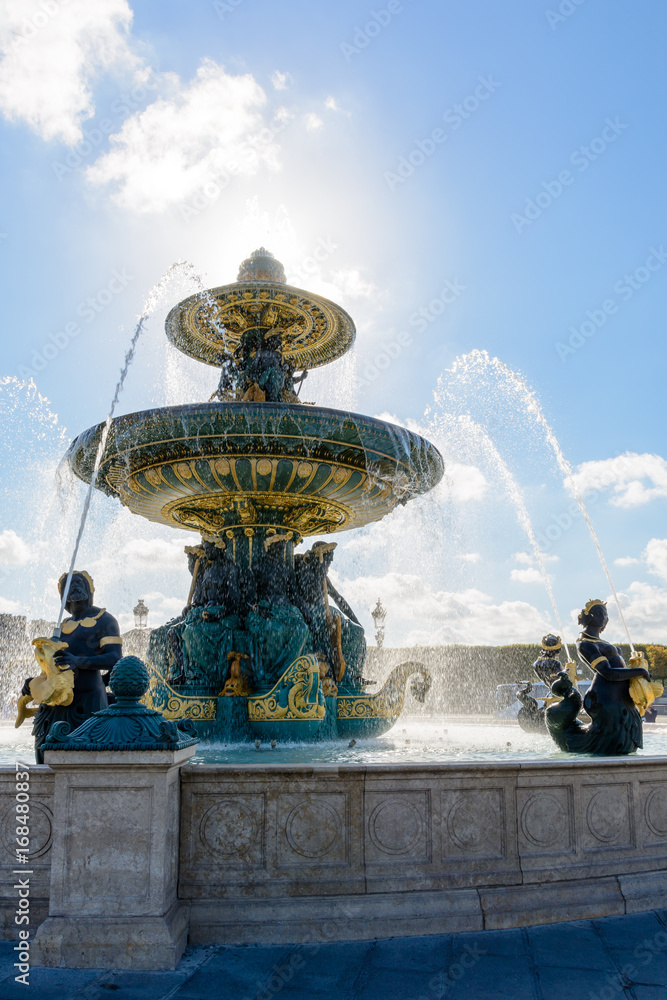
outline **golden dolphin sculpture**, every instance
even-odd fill
[[[69,646],[67,642],[40,637],[33,640],[37,662],[41,668],[41,673],[29,682],[30,693],[19,697],[17,705],[17,716],[14,728],[19,728],[25,719],[36,714],[38,708],[28,708],[28,703],[67,706],[73,702],[74,675],[71,669],[60,671],[54,660],[55,654]]]

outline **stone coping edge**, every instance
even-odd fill
[[[612,769],[622,767],[636,767],[640,768],[667,766],[667,755],[647,757],[594,757],[572,760],[568,759],[539,761],[477,761],[378,763],[331,762],[295,763],[205,763],[195,762],[186,766],[183,773],[189,778],[200,773],[208,776],[217,772],[232,773],[247,772],[276,774],[285,772],[293,774],[322,773],[362,773],[395,775],[404,772],[412,774],[423,772],[431,773],[460,771],[519,772],[542,770]]]
[[[196,753],[196,746],[192,745],[175,750],[149,750],[127,751],[101,750],[97,751],[77,750],[46,750],[45,755],[46,766],[64,767],[74,766],[79,767],[121,766],[130,767],[134,765],[159,765],[176,766],[184,763]]]
[[[598,757],[536,761],[499,761],[487,760],[477,761],[378,763],[333,762],[265,763],[189,763],[184,765],[183,774],[189,780],[196,775],[209,776],[218,772],[229,774],[243,772],[277,774],[346,773],[395,774],[405,772],[412,774],[463,771],[507,772],[545,770],[610,769],[624,767],[646,768],[667,766],[667,756],[630,756],[620,757]],[[182,763],[195,755],[196,747],[188,747],[178,751],[47,751],[49,761],[58,764],[88,764],[98,766],[103,761],[113,764],[150,763]],[[0,768],[0,776],[15,774],[15,765],[2,764]],[[48,773],[49,764],[39,765],[25,761],[33,771]]]

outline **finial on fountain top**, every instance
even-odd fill
[[[286,284],[286,278],[283,265],[264,247],[260,248],[252,252],[250,256],[241,263],[238,274],[237,282],[256,281]]]

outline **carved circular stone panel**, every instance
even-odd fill
[[[257,823],[250,809],[243,803],[237,800],[230,800],[212,805],[205,813],[200,824],[200,838],[205,847],[214,855],[224,858],[229,858],[245,853],[257,838]]]
[[[423,832],[423,821],[418,809],[414,804],[402,798],[395,797],[384,801],[378,804],[370,815],[368,827],[369,836],[376,848],[385,854],[396,855],[406,854],[416,846]]]
[[[586,812],[586,821],[591,834],[599,841],[603,843],[611,843],[618,838],[623,826],[624,814],[619,806],[618,795],[613,789],[602,788],[593,795],[589,802]]]
[[[28,859],[35,860],[44,855],[50,849],[52,841],[52,825],[53,817],[50,809],[44,804],[30,799],[29,844]],[[15,858],[16,854],[16,815],[13,806],[6,812],[2,825],[2,841],[7,851]]]
[[[653,834],[658,837],[667,837],[667,787],[656,787],[651,790],[646,800],[645,807],[645,817],[647,825]]]
[[[534,845],[541,848],[548,848],[563,839],[566,831],[567,817],[563,811],[562,804],[557,797],[552,794],[542,792],[532,796],[525,804],[521,813],[521,828],[526,838]]]
[[[293,808],[287,818],[285,828],[286,838],[293,851],[303,857],[313,859],[325,856],[332,848],[341,835],[341,818],[333,806],[323,802],[304,801]]]
[[[448,832],[453,842],[463,850],[472,851],[479,850],[483,844],[484,838],[479,816],[476,812],[474,806],[474,800],[461,800],[452,807],[447,818]]]

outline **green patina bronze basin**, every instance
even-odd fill
[[[99,490],[116,497],[133,512],[155,522],[213,534],[241,528],[291,531],[295,538],[357,528],[380,519],[400,504],[432,489],[441,480],[445,466],[438,450],[422,437],[396,425],[345,411],[287,403],[214,402],[148,410],[118,417],[112,422],[96,485]],[[102,423],[80,434],[71,444],[67,457],[76,476],[89,483],[103,427]]]

